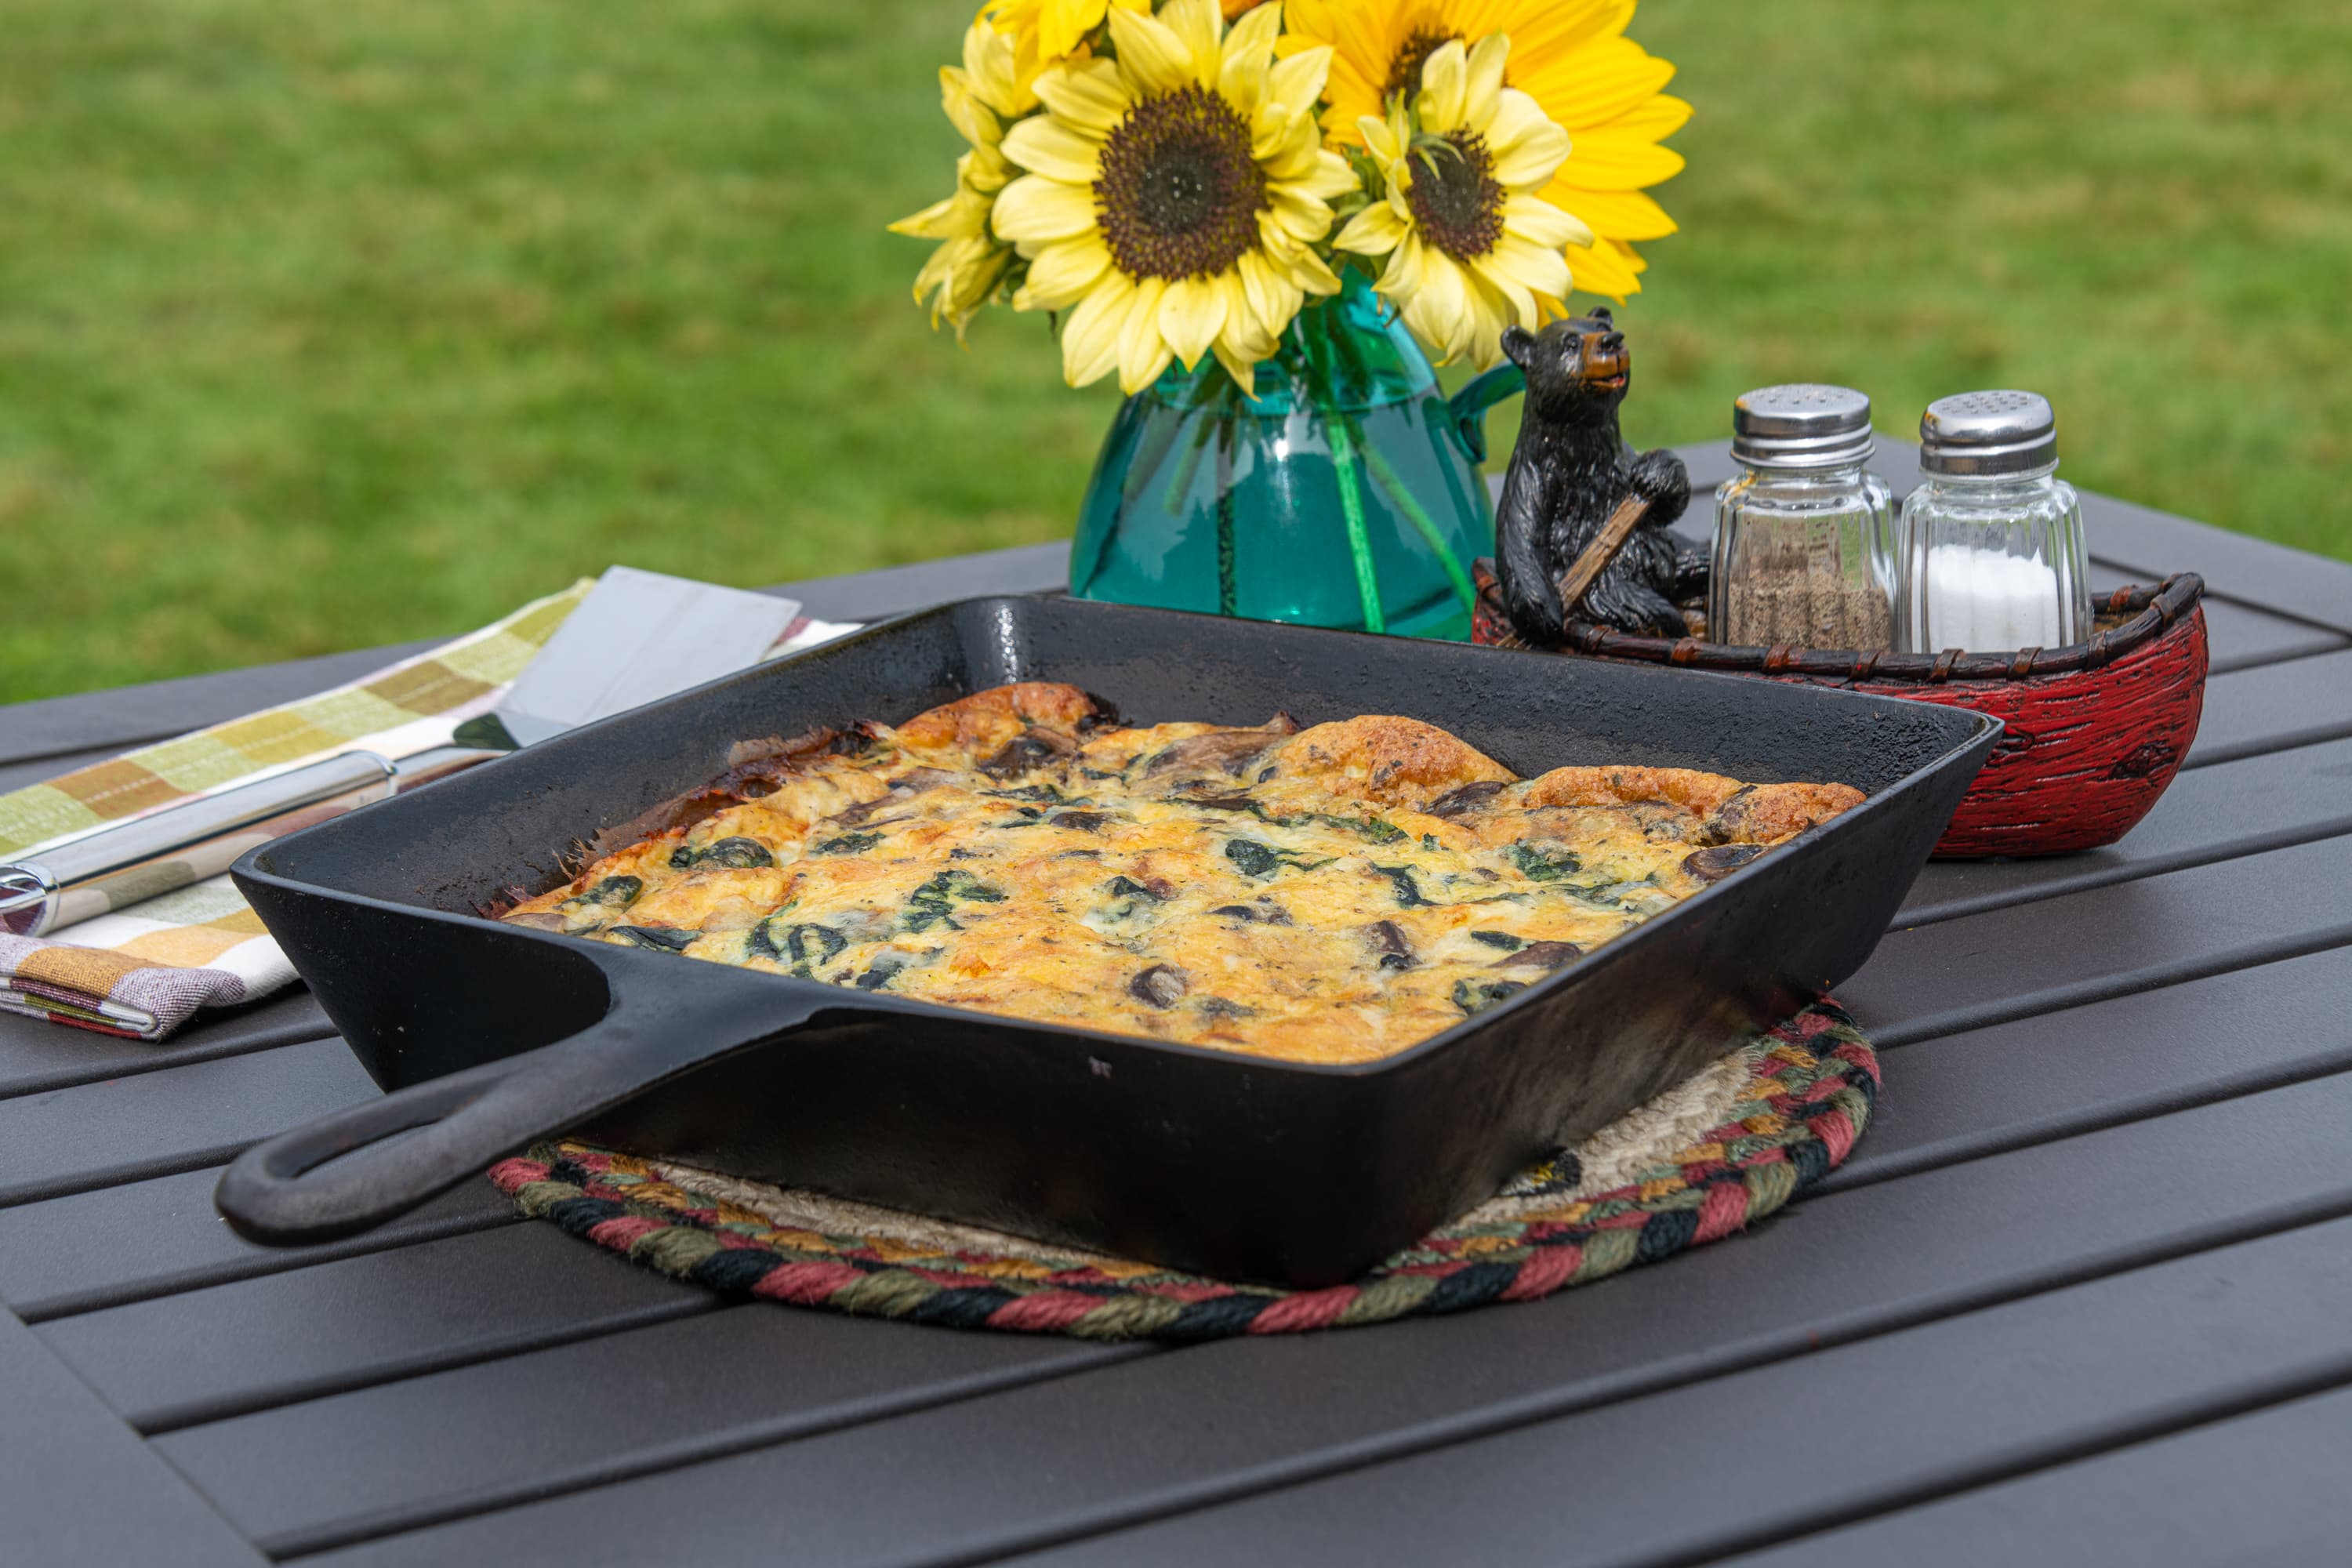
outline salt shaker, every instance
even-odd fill
[[[1891,489],[1865,466],[1874,448],[1867,396],[1844,387],[1799,384],[1752,390],[1735,402],[1732,454],[1743,470],[1717,489],[1707,635],[1716,642],[1754,646],[1790,644],[1820,648],[1885,649],[1892,640],[1895,579],[1894,510]]]
[[[1922,419],[1920,464],[1925,479],[1903,507],[1900,527],[1902,647],[1911,651],[1990,651],[2061,647],[2086,640],[2093,627],[2081,514],[2075,490],[2054,475],[2058,463],[2052,405],[2033,393],[2001,389],[1952,395],[1931,404]]]

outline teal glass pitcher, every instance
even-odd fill
[[[1307,304],[1286,332],[1276,357],[1256,367],[1255,395],[1245,395],[1213,357],[1188,372],[1179,363],[1120,407],[1089,483],[1072,551],[1070,591],[1076,597],[1319,626],[1461,640],[1469,637],[1475,596],[1468,566],[1494,550],[1492,510],[1483,477],[1485,410],[1524,386],[1520,371],[1507,363],[1484,374],[1450,400],[1397,313],[1351,269],[1340,295]]]

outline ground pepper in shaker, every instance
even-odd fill
[[[1900,529],[1902,641],[1906,650],[1933,653],[1948,648],[1989,652],[2064,646],[2086,640],[2093,628],[2081,514],[2075,490],[2054,475],[2058,464],[2053,412],[2047,399],[2027,391],[1969,392],[1930,404],[1921,421],[1923,484],[1904,503]]]
[[[1822,648],[1885,649],[1892,641],[1895,574],[1893,499],[1889,487],[1865,466],[1874,447],[1868,397],[1843,386],[1798,384],[1753,390],[1735,402],[1732,454],[1743,471],[1717,489],[1708,625],[1712,640],[1743,647],[1786,644]]]

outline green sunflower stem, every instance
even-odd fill
[[[1367,631],[1378,634],[1386,631],[1357,468],[1357,442],[1351,427],[1354,421],[1343,414],[1334,414],[1328,424],[1328,438],[1358,591]]]
[[[1192,438],[1182,453],[1163,500],[1164,510],[1171,516],[1181,516],[1185,510],[1188,499],[1204,450],[1213,431],[1213,422],[1203,420],[1196,423],[1192,433]]]
[[[1237,614],[1237,562],[1234,454],[1238,412],[1230,405],[1217,423],[1216,455],[1216,561],[1219,613],[1230,617]]]
[[[1365,627],[1375,635],[1386,631],[1359,471],[1359,436],[1353,417],[1345,410],[1333,361],[1336,353],[1335,337],[1339,336],[1319,310],[1311,321],[1303,313],[1298,324],[1302,352],[1318,409],[1323,418],[1341,506],[1344,525]]]
[[[1376,443],[1365,442],[1363,450],[1368,468],[1388,500],[1404,515],[1444,571],[1454,592],[1466,609],[1475,612],[1476,592],[1471,579],[1447,546],[1433,520],[1413,495]]]

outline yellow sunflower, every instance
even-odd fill
[[[968,323],[1003,279],[1013,252],[992,234],[989,218],[998,194],[1016,174],[1001,152],[1005,122],[1035,108],[1038,99],[1017,73],[1013,42],[992,27],[976,23],[966,32],[962,68],[942,67],[940,75],[944,112],[971,147],[958,161],[956,194],[888,226],[893,232],[941,241],[919,274],[913,290],[918,303],[930,300],[933,326],[950,321],[961,339]]]
[[[1543,196],[1589,226],[1594,238],[1568,251],[1577,287],[1620,300],[1640,290],[1639,275],[1647,266],[1630,243],[1669,236],[1677,226],[1645,190],[1680,172],[1685,160],[1659,143],[1688,121],[1690,107],[1663,91],[1675,68],[1622,36],[1635,11],[1635,0],[1289,0],[1289,30],[1278,47],[1286,51],[1328,46],[1336,49],[1327,91],[1326,132],[1337,143],[1356,144],[1363,117],[1381,115],[1391,94],[1417,92],[1426,59],[1443,44],[1505,33],[1514,41],[1505,84],[1530,94],[1548,118],[1570,132],[1573,148]]]
[[[1017,123],[1003,141],[1004,155],[1027,173],[997,197],[992,226],[1031,261],[1014,308],[1069,312],[1060,325],[1066,381],[1076,387],[1116,370],[1126,392],[1141,391],[1176,358],[1191,369],[1210,351],[1247,390],[1255,363],[1269,356],[1307,295],[1337,293],[1339,281],[1310,247],[1328,234],[1334,216],[1328,200],[1357,187],[1344,157],[1323,148],[1315,113],[1331,54],[1324,48],[1275,60],[1281,6],[1258,5],[1227,33],[1218,0],[1172,0],[1156,17],[1114,8],[1108,18],[1117,59],[1067,60],[1040,74],[1034,89],[1047,111]]]
[[[1112,5],[1148,16],[1150,12],[1150,0],[986,0],[977,18],[1012,39],[1018,67],[1025,77],[1032,77],[1044,67],[1076,54],[1092,33],[1102,26]]]
[[[1496,34],[1468,51],[1453,40],[1430,54],[1411,107],[1402,93],[1391,100],[1387,116],[1364,116],[1358,134],[1381,175],[1383,198],[1358,212],[1334,241],[1336,249],[1390,259],[1375,289],[1398,305],[1409,328],[1446,363],[1466,356],[1483,370],[1500,361],[1502,331],[1512,322],[1535,330],[1547,308],[1557,312],[1572,285],[1563,247],[1590,243],[1585,226],[1534,193],[1548,186],[1569,147],[1568,134],[1547,119],[1529,95],[1502,86],[1512,41]]]

